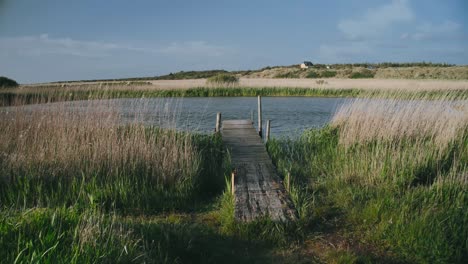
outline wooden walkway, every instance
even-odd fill
[[[235,218],[240,221],[251,221],[255,219],[268,216],[274,221],[284,221],[293,220],[297,218],[296,214],[291,201],[281,181],[261,139],[258,133],[254,128],[251,120],[227,120],[222,122],[222,127],[221,131],[224,143],[230,152],[231,156],[232,165],[235,172],[234,181],[235,213]]]

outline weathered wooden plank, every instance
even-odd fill
[[[268,217],[275,221],[286,221],[296,219],[297,217],[291,201],[280,179],[261,139],[252,124],[251,120],[224,120],[221,131],[223,140],[231,155],[232,164],[235,170],[234,183],[235,209],[235,219],[242,221],[250,221],[262,217]]]
[[[224,120],[223,123],[223,125],[234,124],[245,124],[252,125],[252,121],[250,120]]]
[[[224,124],[223,127],[223,129],[227,130],[228,129],[233,129],[246,128],[250,128],[253,126],[250,124]]]

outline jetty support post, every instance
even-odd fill
[[[216,125],[215,132],[220,132],[221,124],[221,114],[219,111],[216,116]]]
[[[289,171],[288,170],[286,177],[285,176],[285,181],[284,186],[285,184],[285,188],[290,194],[291,190],[291,186],[290,183],[291,179],[291,175]]]
[[[235,180],[237,172],[238,171],[234,170],[231,173],[231,191],[232,195],[235,195]]]
[[[266,136],[266,141],[264,142],[268,142],[270,138],[270,120],[267,120],[266,127],[266,134],[265,138]]]
[[[262,137],[262,111],[261,100],[261,96],[258,96],[258,128],[259,136]]]

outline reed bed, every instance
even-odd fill
[[[176,131],[178,101],[162,99],[155,108],[147,109],[146,100],[138,100],[132,105],[114,104],[114,100],[93,100],[29,105],[19,102],[17,106],[0,108],[0,259],[5,262],[130,263],[193,263],[233,263],[261,261],[271,262],[273,258],[265,246],[264,239],[269,246],[288,243],[290,232],[281,225],[263,221],[245,227],[241,224],[232,226],[232,215],[223,202],[216,199],[221,192],[229,168],[220,135],[199,135]],[[158,116],[154,121],[163,127],[148,126],[145,114],[149,112]],[[122,108],[141,109],[132,118]]]
[[[112,100],[84,101],[80,103],[68,104],[25,105],[21,101],[17,107],[0,108],[0,260],[7,262],[41,262],[94,263],[167,262],[178,258],[173,249],[188,241],[180,240],[179,236],[190,235],[177,226],[149,236],[146,231],[159,228],[161,224],[143,220],[144,217],[172,212],[193,212],[202,207],[222,190],[223,185],[224,161],[221,138],[217,135],[200,135],[176,131],[176,123],[178,103],[171,100],[163,99],[151,111],[158,114],[161,127],[145,125],[144,114],[149,106],[140,101],[129,107],[140,109],[130,122],[122,116],[122,111]],[[139,220],[128,222],[126,218]]]
[[[160,110],[162,121],[171,128],[148,127],[143,124],[143,117],[137,115],[133,121],[125,124],[117,107],[110,101],[91,101],[82,106],[73,108],[64,104],[54,104],[41,108],[22,106],[9,108],[0,112],[0,154],[1,206],[36,206],[45,207],[76,204],[100,204],[109,207],[120,207],[124,210],[151,210],[182,207],[192,202],[197,189],[204,181],[203,177],[211,177],[214,175],[203,175],[205,162],[214,158],[203,156],[202,148],[215,148],[216,141],[174,130],[176,114],[172,109],[152,109],[156,112]]]
[[[335,115],[331,123],[334,127],[340,127],[340,144],[349,145],[377,140],[401,142],[401,138],[418,138],[431,141],[441,148],[445,147],[449,143],[456,139],[463,131],[467,129],[468,121],[468,105],[466,100],[458,100],[452,97],[448,92],[445,96],[440,96],[435,100],[428,101],[423,98],[417,98],[412,100],[388,99],[359,99],[343,106]]]
[[[372,252],[360,259],[378,262],[383,258],[371,254],[386,251],[394,261],[417,263],[456,263],[468,258],[468,172],[467,93],[463,90],[432,91],[409,93],[398,89],[391,92],[371,91],[360,93],[377,99],[363,98],[352,100],[337,112],[330,125],[322,129],[306,131],[299,139],[271,139],[266,146],[284,180],[300,216],[299,222],[284,226],[265,219],[246,225],[233,222],[233,200],[230,194],[230,183],[222,177],[230,172],[219,135],[196,135],[176,131],[177,103],[166,99],[150,112],[158,113],[166,128],[145,125],[146,106],[140,101],[130,107],[143,109],[131,122],[123,122],[122,110],[109,100],[94,101],[87,98],[110,98],[131,95],[149,96],[145,86],[141,93],[126,93],[127,87],[101,87],[104,91],[95,94],[95,87],[86,85],[63,91],[64,87],[43,87],[54,92],[37,94],[24,101],[16,97],[10,103],[17,106],[0,108],[0,259],[9,262],[64,262],[75,263],[98,262],[161,262],[287,262],[265,245],[282,245],[281,252],[295,250],[284,246],[298,247],[307,236],[315,238],[341,228],[345,240],[360,244],[358,251],[348,244],[336,244],[330,255],[345,252],[355,259],[366,252]],[[196,88],[184,90],[183,95],[228,94],[231,90],[241,94],[262,93],[282,93],[291,95],[298,92],[331,94],[331,90],[223,87],[219,88]],[[85,99],[81,102],[55,104],[50,102]],[[214,203],[209,201],[221,193],[224,184],[226,192]],[[159,90],[160,94],[171,95],[171,90]]]
[[[421,80],[399,79],[349,79],[327,78],[323,84],[318,84],[316,79],[279,78],[239,78],[239,87],[247,87],[256,88],[271,87],[310,88],[345,89],[355,89],[393,91],[424,91],[457,90],[468,90],[468,81],[464,80]],[[29,85],[23,86],[24,88],[47,87],[65,88],[80,87],[80,88],[93,86],[108,87],[112,89],[121,90],[129,89],[132,90],[150,90],[157,89],[161,90],[180,89],[188,89],[193,88],[206,87],[207,83],[207,79],[188,79],[184,80],[161,80],[147,81],[153,85],[117,85],[105,85],[111,83],[82,83],[56,84],[47,84]]]
[[[387,251],[399,261],[423,263],[430,262],[442,262],[459,263],[468,256],[468,245],[466,239],[468,235],[468,187],[467,183],[468,165],[468,114],[465,109],[468,105],[468,101],[449,92],[437,99],[426,100],[419,97],[407,100],[382,99],[374,100],[360,99],[352,100],[337,112],[330,125],[323,129],[306,131],[299,140],[278,139],[268,142],[268,149],[279,169],[291,184],[291,193],[296,206],[303,210],[302,218],[315,219],[331,219],[338,218],[347,223],[347,232],[350,240],[357,240],[366,247],[372,247]],[[341,248],[337,251],[349,252],[350,248]],[[394,98],[402,95],[395,93]]]
[[[206,79],[184,80],[163,80],[151,81],[144,85],[122,84],[118,82],[50,84],[28,85],[13,89],[0,90],[0,106],[16,105],[20,103],[43,103],[61,101],[113,98],[169,97],[195,97],[218,96],[304,96],[347,97],[375,97],[386,93],[388,97],[395,94],[406,95],[407,99],[415,95],[422,97],[427,95],[438,96],[450,92],[468,97],[468,81],[432,80],[390,80],[370,79],[362,80],[340,79],[313,80],[307,79],[258,79],[240,78],[239,83],[232,84],[209,83]]]

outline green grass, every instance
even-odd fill
[[[0,92],[0,106],[6,106],[19,104],[42,103],[79,100],[121,98],[133,98],[170,97],[214,97],[251,96],[299,96],[322,97],[356,97],[364,92],[358,89],[330,89],[308,88],[273,88],[269,87],[261,88],[235,87],[222,87],[203,88],[205,87],[185,89],[159,90],[116,90],[82,89],[84,90],[49,89],[26,91],[10,91]]]
[[[301,70],[292,70],[294,71],[290,71],[283,73],[279,73],[274,76],[274,78],[300,78],[300,76]]]
[[[375,73],[373,71],[365,69],[364,69],[359,72],[354,72],[349,75],[349,78],[353,79],[366,78],[374,78]]]
[[[224,70],[211,70],[207,71],[182,71],[175,73],[171,73],[167,75],[158,76],[158,77],[151,79],[158,80],[171,80],[192,79],[199,79],[210,78],[219,75],[223,74],[227,74],[228,72]]]
[[[147,77],[121,78],[115,79],[96,79],[88,80],[66,81],[59,81],[53,83],[65,83],[86,82],[129,82],[127,81],[133,82],[137,82],[151,80],[171,80],[194,79],[199,79],[208,78],[216,75],[230,72],[223,70],[207,70],[205,71],[183,71],[172,73],[172,72],[168,74],[164,75]]]
[[[64,83],[87,82],[96,82],[135,81],[158,80],[171,80],[194,79],[210,78],[211,77],[220,74],[238,74],[244,76],[251,74],[273,69],[278,68],[292,69],[296,70],[300,66],[296,64],[295,65],[283,66],[268,66],[260,69],[250,70],[231,71],[221,70],[188,71],[183,71],[156,76],[127,78],[109,79],[76,80],[74,81],[60,81],[54,83]],[[333,64],[329,65],[321,64],[314,64],[313,68],[324,69],[328,66],[334,69],[351,69],[354,67],[362,67],[366,68],[370,66],[377,68],[401,68],[414,67],[437,68],[444,68],[457,66],[453,64],[425,62],[409,62],[405,63],[387,62],[383,62],[381,63],[364,63],[342,64]],[[284,77],[277,77],[280,78],[293,78],[290,76],[299,76],[300,71],[297,71],[292,75],[285,73]],[[316,77],[307,77],[311,79]]]
[[[15,124],[2,119],[0,149],[0,260],[9,263],[130,263],[269,263],[273,262],[304,263],[314,262],[355,263],[407,262],[412,263],[462,263],[468,256],[468,191],[465,177],[468,163],[468,134],[466,130],[443,149],[426,136],[373,140],[346,145],[340,144],[341,127],[331,127],[307,131],[298,139],[271,139],[266,146],[298,211],[299,219],[291,223],[277,223],[265,218],[249,223],[239,223],[234,220],[234,202],[229,183],[231,169],[229,155],[225,152],[220,135],[195,135],[154,128],[137,129],[130,127],[120,127],[115,133],[91,120],[90,132],[75,119],[67,123],[66,115],[56,123],[43,121],[53,127],[38,126],[16,116]],[[150,145],[152,139],[161,143],[147,153],[173,147],[175,154],[189,150],[194,154],[194,170],[179,171],[178,162],[151,167],[153,159],[170,160],[170,156],[153,156],[147,161],[144,154],[121,155],[124,149],[130,152],[141,149],[132,147],[136,142]],[[293,93],[323,93],[326,97],[330,91],[302,89],[195,88],[181,92],[201,96],[233,92],[245,95]],[[55,159],[40,158],[40,153],[51,153],[42,150],[41,143],[53,150],[68,144],[72,150],[80,150],[79,154],[65,150]],[[461,91],[442,98],[461,100],[467,98]],[[80,148],[82,144],[101,144],[100,148]],[[424,95],[425,99],[440,98],[439,92]],[[95,149],[102,150],[106,155],[91,158]],[[350,90],[358,96],[363,96],[364,91]],[[7,163],[14,153],[13,165]],[[165,166],[172,166],[174,170],[164,170]],[[129,146],[121,143],[130,138]],[[174,181],[158,180],[174,177]],[[64,162],[60,158],[71,154]]]
[[[220,231],[216,213],[202,213],[195,215],[169,214],[171,215],[131,217],[110,213],[104,213],[94,210],[79,211],[73,208],[40,209],[35,208],[19,212],[3,211],[0,217],[0,256],[3,262],[10,263],[85,263],[219,263],[269,263],[281,261],[284,257],[276,255],[274,251],[275,247],[271,243],[263,241],[258,237],[227,234]],[[250,226],[250,230],[256,229],[256,233],[279,233],[275,230],[268,230],[258,223]]]
[[[313,71],[309,71],[306,75],[305,77],[308,78],[320,78],[320,74],[316,73],[318,72]]]
[[[436,99],[448,92],[440,90],[430,91],[401,91],[398,93],[390,93],[385,91],[357,89],[329,89],[325,88],[269,87],[257,88],[259,87],[241,87],[235,86],[229,87],[212,85],[214,87],[203,87],[183,89],[170,89],[166,90],[152,89],[144,90],[146,89],[101,89],[97,86],[88,88],[72,88],[50,87],[23,90],[19,89],[0,91],[0,106],[6,106],[37,103],[46,103],[63,101],[86,100],[120,98],[148,98],[171,97],[230,97],[277,96],[331,97],[365,97],[363,98],[372,97],[390,98],[409,99],[419,97],[427,99],[434,98]],[[467,98],[468,94],[465,90],[461,89],[459,90],[451,90],[451,93],[461,98]]]
[[[468,257],[468,211],[466,207],[468,203],[468,192],[466,182],[450,180],[460,178],[468,163],[468,133],[465,131],[460,140],[453,143],[439,155],[433,150],[435,146],[429,141],[421,146],[416,140],[408,140],[400,146],[395,146],[393,142],[377,141],[366,143],[357,143],[348,149],[339,144],[339,128],[327,128],[305,132],[299,140],[271,140],[268,144],[268,149],[282,175],[289,173],[294,180],[290,183],[304,193],[312,193],[313,205],[305,209],[312,219],[338,219],[350,238],[357,237],[365,244],[391,252],[401,261],[424,263],[460,263]],[[426,155],[422,162],[410,162],[419,153]],[[437,182],[427,176],[433,173],[439,178],[448,180]],[[376,171],[376,163],[381,165],[381,169]],[[302,203],[296,200],[295,204],[300,208]],[[372,184],[371,179],[378,181],[378,184]]]
[[[143,161],[131,161],[117,168],[107,167],[108,160],[99,161],[101,165],[97,167],[92,166],[90,161],[84,159],[74,162],[48,164],[34,161],[25,163],[19,168],[11,167],[6,163],[1,163],[0,176],[0,206],[11,208],[22,208],[41,207],[48,208],[61,207],[94,208],[98,207],[108,210],[116,210],[126,214],[139,213],[150,213],[177,210],[193,210],[205,203],[207,199],[211,199],[221,192],[223,184],[222,180],[219,176],[222,172],[223,151],[221,138],[217,135],[210,136],[196,135],[191,137],[197,150],[197,167],[194,175],[185,175],[174,182],[162,183],[154,179],[153,174],[165,173],[163,168],[148,169]],[[145,137],[173,137],[157,129],[147,129]],[[133,132],[122,130],[122,135]],[[184,138],[183,132],[175,137]],[[180,144],[184,144],[182,140],[175,139]],[[60,169],[61,166],[70,168]],[[183,171],[187,174],[193,172]]]
[[[324,71],[319,72],[313,71],[309,71],[306,75],[305,77],[308,78],[331,78],[336,76],[337,74],[337,72],[335,71],[330,71],[326,70]]]
[[[218,85],[237,85],[239,82],[239,78],[233,75],[229,74],[219,74],[208,78],[207,80],[207,84]]]
[[[233,217],[233,201],[229,191],[230,183],[222,177],[230,173],[229,156],[225,155],[220,135],[190,135],[191,141],[183,140],[188,134],[151,128],[147,128],[138,138],[167,140],[175,144],[193,144],[197,159],[200,163],[194,175],[183,175],[182,180],[164,185],[148,176],[144,162],[127,160],[113,169],[104,165],[110,161],[106,158],[98,158],[99,166],[93,166],[85,150],[80,158],[66,159],[66,164],[56,159],[52,165],[38,158],[24,162],[22,166],[15,167],[1,157],[0,181],[0,260],[9,263],[97,263],[240,263],[247,262],[270,263],[283,257],[276,256],[275,250],[288,247],[300,240],[303,235],[299,231],[299,226],[277,223],[264,219],[248,224],[236,223]],[[11,151],[22,155],[17,144],[2,145],[3,151]],[[139,131],[123,127],[118,133],[125,136]],[[51,134],[47,144],[53,148],[55,134]],[[64,143],[73,147],[74,138],[69,135],[68,141]],[[105,138],[97,134],[97,139],[104,143]],[[111,150],[102,149],[109,152],[109,159],[114,155]],[[99,127],[92,127],[95,133],[99,133]],[[165,168],[157,167],[156,174]],[[26,142],[30,142],[29,136],[25,135]]]
[[[327,71],[324,71],[320,73],[320,77],[325,78],[331,78],[336,76],[337,74],[337,72],[335,71],[331,71],[325,70]]]

